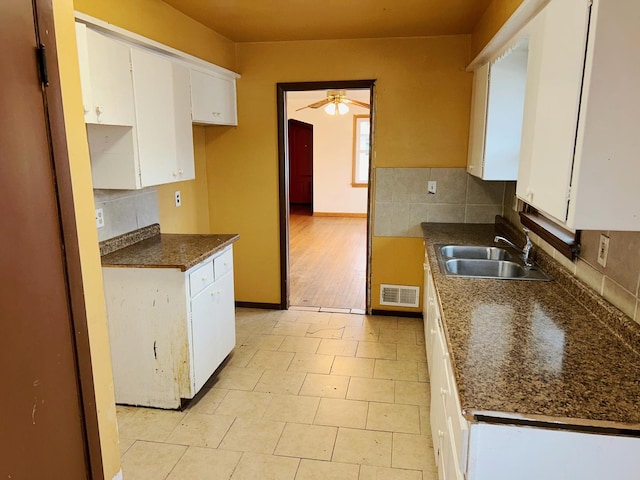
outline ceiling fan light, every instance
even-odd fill
[[[341,115],[345,115],[349,110],[348,106],[347,105],[343,103],[339,103],[337,106],[338,110],[338,113]]]
[[[332,115],[336,115],[336,109],[337,111],[336,104],[332,102],[332,103],[327,104],[324,109],[327,114]]]

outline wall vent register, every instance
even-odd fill
[[[382,284],[380,294],[380,305],[388,305],[408,307],[419,307],[419,299],[420,287],[416,286],[406,286]]]

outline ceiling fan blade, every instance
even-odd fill
[[[366,103],[351,99],[345,98],[341,99],[344,103],[356,105],[365,108],[370,109],[370,105]]]
[[[330,101],[329,99],[325,99],[320,101],[319,101],[306,106],[298,109],[295,111],[298,111],[307,108],[312,108],[316,109],[321,107],[331,102]]]

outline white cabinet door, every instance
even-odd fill
[[[218,324],[219,320],[216,315],[216,287],[214,283],[198,294],[191,302],[192,353],[193,363],[194,392],[199,391],[220,363],[219,358],[220,344]]]
[[[195,70],[191,70],[191,87],[192,119],[194,123],[209,124],[232,125],[237,125],[236,100],[236,95],[235,80],[216,76]]]
[[[520,166],[518,175],[517,194],[521,199],[563,222],[567,217],[569,186],[570,186],[584,66],[589,15],[589,0],[553,0],[532,20],[529,42],[529,56],[522,136]]]
[[[191,321],[193,368],[195,388],[195,392],[199,391],[207,380],[235,346],[235,308],[233,275],[232,266],[221,276],[216,278],[214,282],[198,294],[191,302]],[[223,262],[232,257],[231,249],[214,259],[213,263]]]
[[[625,0],[601,0],[594,2],[592,9],[583,93],[578,129],[573,182],[568,224],[576,228],[612,230],[640,230],[640,163],[637,158],[640,147],[640,136],[637,131],[640,124],[640,96],[637,89],[640,84],[640,63],[636,61],[640,56],[640,2]]]
[[[189,111],[185,109],[185,79],[188,69],[154,53],[139,49],[132,49],[132,56],[139,157],[139,165],[141,180],[141,187],[144,187],[183,180],[185,170],[179,164],[190,163],[189,173],[193,179],[193,149],[189,117],[184,114]],[[190,151],[185,151],[187,143],[192,145]]]
[[[173,100],[173,71],[171,62],[163,57],[141,49],[132,49],[132,55],[133,75],[136,111],[136,125],[138,141],[139,166],[141,178],[141,187],[166,183],[174,181],[173,173],[177,174],[176,142]]]
[[[484,159],[485,141],[488,97],[489,75],[489,64],[485,64],[478,68],[474,73],[471,110],[471,117],[467,171],[471,174],[482,178]]]
[[[489,81],[483,171],[482,178],[486,180],[516,180],[518,172],[520,153],[528,55],[528,42],[523,38],[512,50],[491,64],[489,74]]]
[[[215,316],[217,320],[216,339],[216,344],[218,351],[217,364],[220,365],[235,346],[235,309],[233,273],[228,273],[221,278],[216,280],[215,285]]]
[[[195,166],[194,153],[193,130],[191,119],[190,72],[188,68],[180,64],[172,63],[173,91],[174,124],[176,143],[176,152],[178,181],[195,180]]]
[[[81,69],[81,77],[83,92],[83,102],[90,102],[90,105],[85,105],[85,122],[90,123],[124,126],[133,126],[135,118],[131,70],[130,48],[125,44],[90,29],[81,29],[78,37],[80,61],[84,63]]]
[[[474,74],[468,161],[467,169],[469,173],[485,180],[516,180],[518,171],[522,128],[528,54],[528,43],[522,32],[523,37],[516,39],[503,54],[493,61],[478,68]]]

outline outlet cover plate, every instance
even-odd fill
[[[608,254],[609,244],[609,237],[601,233],[599,243],[598,252],[598,256],[597,261],[602,267],[606,267]]]
[[[96,224],[97,228],[103,228],[105,225],[103,209],[99,208],[95,210],[95,214]]]
[[[181,205],[181,195],[180,191],[175,191],[175,205],[176,207],[180,207]]]

